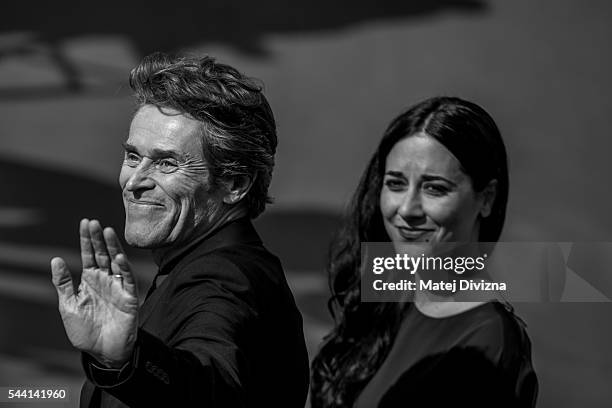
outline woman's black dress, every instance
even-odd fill
[[[356,402],[355,407],[362,408],[416,407],[420,406],[435,407],[439,406],[458,407],[534,407],[537,395],[538,384],[531,360],[531,346],[522,321],[506,306],[498,302],[489,302],[453,316],[442,318],[433,318],[425,315],[412,305],[405,316],[389,354],[380,368],[362,392]]]

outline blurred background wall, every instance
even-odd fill
[[[263,81],[277,119],[280,142],[272,190],[277,202],[256,222],[269,248],[281,256],[302,313],[311,358],[331,324],[326,308],[327,293],[324,260],[328,241],[369,157],[390,119],[413,103],[432,95],[457,95],[483,105],[497,121],[508,147],[512,185],[504,240],[537,241],[612,241],[612,204],[609,117],[612,112],[611,77],[612,3],[606,0],[414,0],[364,1],[282,0],[203,2],[120,1],[84,2],[71,1],[36,4],[12,1],[0,17],[0,310],[0,385],[55,384],[73,386],[75,406],[82,375],[77,354],[70,348],[61,325],[48,265],[51,256],[65,256],[75,271],[79,265],[77,225],[80,218],[91,217],[122,230],[123,212],[117,178],[133,105],[126,81],[129,70],[147,53],[158,50],[208,53]],[[603,407],[612,403],[612,305],[608,303],[566,303],[562,304],[517,304],[517,312],[527,321],[540,388],[540,407]],[[143,291],[155,270],[145,252],[130,251]]]

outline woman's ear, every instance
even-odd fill
[[[254,178],[246,175],[239,175],[223,181],[223,185],[225,186],[225,193],[223,197],[223,202],[230,205],[234,205],[243,199],[253,185]]]
[[[480,217],[484,218],[488,217],[491,213],[493,205],[494,204],[497,192],[497,180],[493,178],[487,185],[480,194],[483,200],[482,205],[480,211]]]

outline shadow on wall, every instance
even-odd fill
[[[304,0],[293,1],[271,0],[255,2],[228,0],[222,2],[206,1],[176,3],[144,1],[122,2],[115,0],[85,3],[75,0],[58,2],[41,2],[33,13],[29,2],[12,2],[0,18],[0,60],[7,57],[37,55],[48,59],[64,77],[65,89],[0,89],[0,98],[10,99],[28,97],[52,97],[84,89],[77,65],[65,51],[66,42],[80,38],[112,36],[126,39],[140,57],[157,50],[171,52],[206,42],[227,44],[246,54],[265,57],[267,52],[263,44],[264,36],[271,34],[335,30],[370,21],[426,17],[444,11],[478,13],[487,9],[483,0],[393,0],[382,2],[359,0],[346,1]]]
[[[273,206],[254,222],[267,248],[277,255],[281,260],[285,269],[300,272],[312,271],[324,274],[327,253],[329,245],[333,236],[340,224],[340,214],[329,211],[311,211],[307,209],[288,211],[275,211]]]
[[[0,161],[0,178],[3,188],[3,192],[0,198],[0,207],[7,215],[0,222],[1,232],[0,237],[1,241],[10,241],[17,244],[59,246],[73,247],[78,244],[78,224],[81,218],[97,218],[105,225],[112,225],[119,231],[123,228],[124,218],[123,205],[119,186],[102,183],[88,177],[48,167],[36,167],[3,157]],[[15,214],[9,219],[11,213]]]

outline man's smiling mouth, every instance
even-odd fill
[[[147,200],[139,200],[130,198],[126,200],[132,204],[144,206],[164,207],[164,205],[158,202]]]

